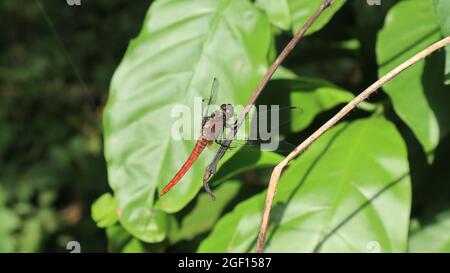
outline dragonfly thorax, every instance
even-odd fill
[[[227,122],[234,114],[234,107],[230,104],[221,104],[221,110],[215,111],[206,121],[202,129],[202,137],[210,141],[214,141],[219,137],[226,126]]]
[[[222,104],[221,107],[220,107],[227,120],[231,118],[234,114],[234,107],[230,104]]]

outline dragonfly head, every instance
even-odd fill
[[[231,118],[234,114],[234,107],[230,104],[222,104],[220,107],[224,114],[227,119]]]

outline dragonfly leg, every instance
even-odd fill
[[[221,146],[221,147],[228,148],[234,148],[228,145],[223,144],[222,142],[217,139],[215,139],[215,143]]]
[[[237,126],[237,120],[233,123],[229,123],[225,122],[225,127],[233,130],[236,130]]]
[[[204,182],[204,186],[205,190],[214,202],[216,199],[216,198],[214,194],[213,193],[210,188],[207,180],[205,181]]]

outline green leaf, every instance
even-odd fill
[[[292,32],[295,33],[305,24],[318,9],[323,2],[323,0],[287,0],[292,20]],[[306,34],[311,34],[319,30],[323,27],[330,21],[333,16],[346,2],[346,0],[335,0],[332,5],[323,12],[323,13],[311,27]]]
[[[182,220],[179,230],[170,237],[171,245],[182,240],[191,240],[196,236],[206,232],[210,231],[220,216],[223,210],[236,195],[240,187],[242,182],[235,180],[229,180],[222,184],[215,190],[215,194],[219,197],[213,204],[210,197],[205,191],[198,196],[196,204]]]
[[[450,252],[450,211],[446,211],[441,213],[435,217],[432,222],[425,225],[417,232],[411,235],[409,246],[409,252],[430,252],[434,253],[439,252],[446,253]]]
[[[379,245],[382,252],[399,252],[406,251],[407,236],[411,203],[411,194],[406,145],[393,124],[381,117],[371,118],[340,124],[325,134],[300,157],[292,162],[279,181],[276,198],[272,212],[270,226],[267,235],[266,252],[366,252],[375,244]],[[202,242],[198,252],[246,252],[254,250],[266,193],[262,193],[243,202],[219,221],[211,235]]]
[[[198,161],[178,185],[162,198],[158,205],[158,210],[153,209],[156,195],[180,168],[194,147],[195,140],[191,135],[190,140],[175,140],[171,133],[175,120],[172,116],[176,106],[187,106],[199,123],[201,116],[200,106],[193,110],[194,97],[208,97],[213,78],[217,77],[220,81],[218,103],[226,102],[236,104],[242,104],[246,102],[251,92],[267,68],[267,57],[270,41],[270,25],[265,15],[254,7],[249,1],[237,0],[222,0],[218,1],[198,0],[172,1],[164,0],[154,2],[150,8],[139,36],[131,42],[124,58],[113,76],[107,106],[104,112],[105,146],[105,157],[107,161],[109,182],[114,192],[121,214],[120,221],[124,228],[136,237],[145,241],[155,241],[154,230],[160,239],[165,236],[165,229],[158,225],[154,213],[163,215],[159,209],[169,213],[178,211],[194,198],[202,184],[201,180],[205,166],[212,158],[213,154],[200,156]],[[188,123],[192,121],[192,116],[188,116]],[[168,220],[160,219],[163,223]]]
[[[255,147],[255,150],[245,149],[241,149],[236,153],[231,156],[229,160],[222,160],[219,166],[217,173],[213,177],[210,182],[212,184],[218,184],[221,182],[231,178],[245,171],[260,168],[277,165],[279,163],[283,160],[283,157],[275,152],[263,151],[257,150]]]
[[[290,106],[300,108],[302,114],[289,117],[291,125],[290,128],[293,132],[297,132],[309,126],[316,116],[320,113],[329,110],[338,105],[349,101],[354,98],[352,93],[323,80],[309,78],[297,77],[296,79],[290,80],[274,80],[270,81],[265,91],[261,96],[257,103],[264,104],[278,104],[282,108]]]
[[[450,128],[450,109],[447,104],[450,100],[450,88],[443,85],[443,69],[444,61],[442,52],[437,52],[425,60],[420,62],[406,70],[385,85],[384,89],[389,96],[398,115],[412,130],[426,152],[431,153],[435,149],[441,138],[447,134]],[[441,38],[438,24],[431,0],[411,0],[409,1],[401,1],[390,10],[386,18],[384,28],[379,32],[376,48],[380,77],[395,67]]]
[[[433,0],[435,10],[438,16],[442,33],[445,36],[450,36],[450,1],[446,0]],[[446,47],[446,58],[445,79],[445,84],[450,84],[450,45]]]
[[[283,30],[288,30],[291,25],[291,21],[290,12],[287,0],[256,0],[255,5],[265,11],[267,14],[271,23],[277,27]]]
[[[96,222],[97,226],[101,228],[105,228],[114,225],[117,221],[116,211],[117,207],[116,202],[113,196],[109,193],[105,193],[96,200],[93,204],[91,209],[92,219]]]
[[[108,251],[115,253],[135,253],[158,252],[162,252],[166,245],[165,243],[147,244],[135,238],[128,233],[124,228],[119,225],[114,225],[107,228],[106,232],[108,240]]]
[[[242,182],[229,179],[243,172],[276,165],[284,158],[280,155],[273,152],[263,152],[257,149],[247,149],[243,148],[235,153],[226,154],[224,158],[219,164],[218,171],[209,182],[214,192],[217,197],[216,201],[212,203],[210,196],[204,192],[200,193],[198,197],[194,208],[190,211],[188,215],[182,218],[181,226],[172,232],[169,238],[172,244],[176,243],[182,240],[189,240],[205,232],[209,231],[216,222],[222,211],[232,198],[236,196]]]

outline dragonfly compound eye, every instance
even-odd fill
[[[226,106],[225,113],[228,118],[232,117],[234,114],[234,107],[230,104],[226,104]]]

